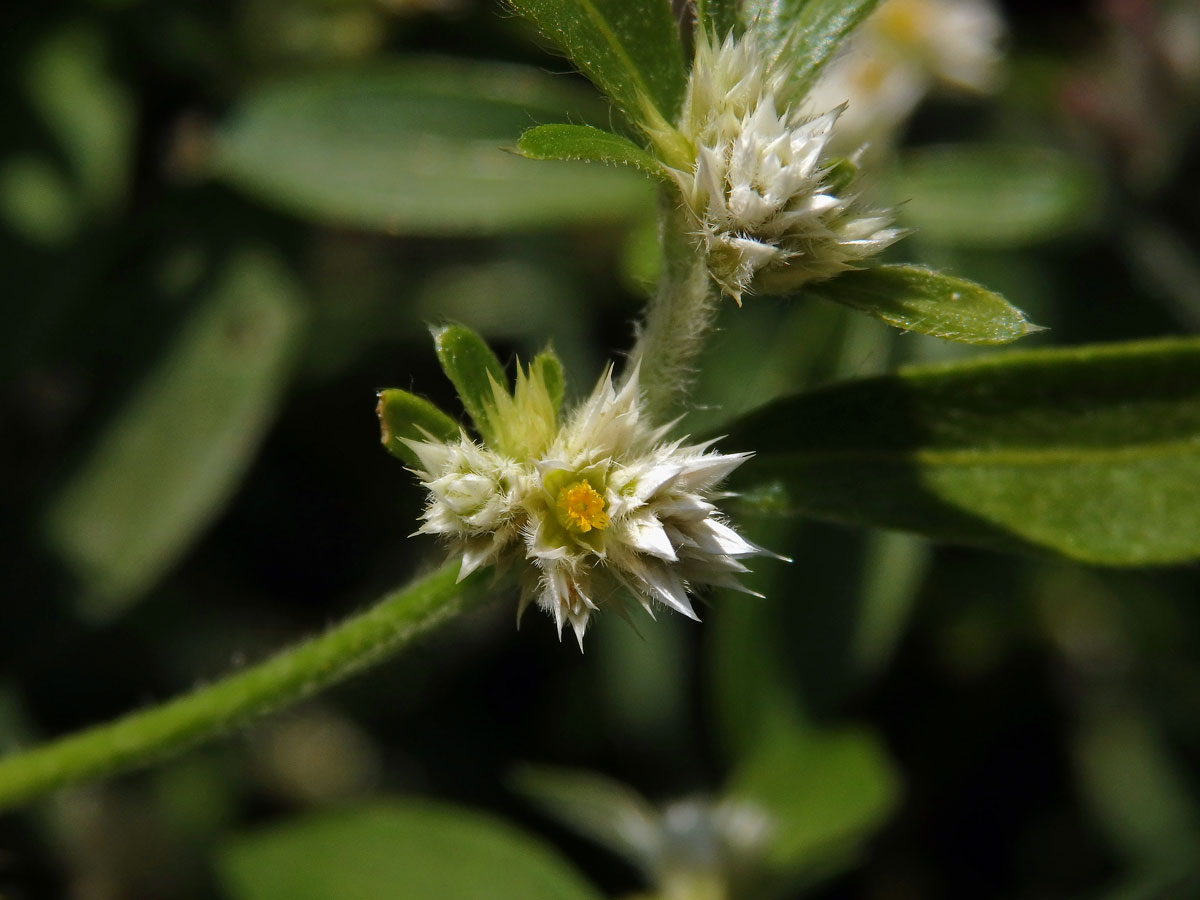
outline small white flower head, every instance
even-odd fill
[[[773,56],[763,48],[753,26],[740,38],[728,37],[718,45],[701,29],[679,129],[697,148],[692,170],[671,169],[693,218],[713,276],[725,292],[740,303],[741,294],[753,288],[789,288],[835,276],[885,248],[903,235],[890,212],[865,206],[857,189],[857,165],[828,152],[829,141],[845,104],[815,115],[806,111],[794,91],[786,52]]]
[[[688,594],[699,584],[740,588],[736,576],[748,570],[740,560],[766,552],[741,537],[726,523],[714,503],[718,484],[750,454],[719,454],[705,445],[666,440],[666,428],[648,425],[642,412],[636,368],[619,389],[614,386],[610,365],[591,394],[559,424],[546,387],[538,370],[520,373],[513,396],[493,383],[496,402],[488,414],[497,446],[482,446],[463,432],[454,442],[405,440],[421,462],[415,473],[430,493],[419,533],[443,535],[461,560],[460,579],[487,563],[522,566],[522,592],[518,616],[533,602],[553,617],[560,633],[569,622],[580,644],[591,613],[605,606],[623,613],[619,595],[623,589],[650,612],[657,603],[696,619]]]
[[[833,143],[836,148],[853,150],[870,141],[873,147],[889,146],[899,128],[933,86],[940,85],[962,91],[987,94],[998,86],[1002,60],[999,45],[1005,31],[1002,16],[990,0],[885,0],[853,35],[845,51],[828,66],[810,95],[810,102],[821,109],[849,101]]]

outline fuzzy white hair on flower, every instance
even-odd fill
[[[495,431],[506,434],[502,449],[480,445],[463,432],[456,440],[405,440],[421,464],[414,471],[429,494],[419,533],[442,535],[461,559],[460,579],[485,564],[522,567],[518,618],[534,602],[554,619],[560,635],[568,622],[580,644],[592,612],[605,607],[623,613],[619,595],[624,590],[651,613],[659,604],[696,619],[689,594],[702,584],[743,589],[736,577],[747,570],[741,560],[767,552],[743,538],[728,524],[715,506],[718,485],[751,454],[717,454],[709,443],[691,444],[666,438],[668,428],[649,425],[642,410],[637,367],[618,388],[609,365],[589,397],[557,424],[551,405],[530,401],[547,393],[538,371],[519,374],[516,394],[507,400],[499,396],[505,389],[492,385],[497,398],[489,416]]]
[[[853,161],[832,156],[827,147],[844,105],[813,115],[792,89],[788,53],[768,54],[752,25],[739,39],[731,35],[718,44],[702,29],[698,32],[696,53],[681,117],[680,131],[697,149],[692,169],[671,169],[693,219],[712,274],[725,293],[740,303],[741,295],[755,287],[788,288],[833,277],[887,247],[903,235],[890,212],[865,206],[856,187],[857,168]]]

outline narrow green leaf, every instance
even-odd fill
[[[303,817],[232,840],[217,855],[218,878],[231,900],[385,900],[425,898],[440,900],[600,900],[600,894],[563,860],[539,842],[501,822],[464,810],[429,801],[388,802]]]
[[[379,392],[377,410],[381,428],[381,441],[389,453],[402,460],[411,467],[419,467],[419,461],[415,453],[401,439],[424,440],[429,435],[443,441],[451,441],[457,438],[460,430],[457,423],[429,401],[401,389],[386,389]]]
[[[887,820],[899,800],[900,780],[878,739],[868,732],[852,729],[814,731],[784,728],[767,735],[737,769],[725,791],[733,799],[755,803],[770,815],[774,827],[767,859],[780,873],[795,875],[807,869],[828,869]]]
[[[545,73],[519,66],[423,60],[351,71],[317,71],[284,79],[249,93],[215,137],[211,173],[267,202],[317,223],[382,230],[391,234],[479,234],[568,223],[624,220],[653,205],[653,190],[639,176],[619,168],[567,163],[550,167],[501,150],[534,121],[558,118],[588,101]]]
[[[795,92],[802,95],[812,87],[824,66],[831,60],[843,41],[878,5],[881,0],[746,0],[742,7],[742,19],[745,24],[757,23],[757,30],[766,39],[769,50],[776,56],[786,53],[791,62],[794,74],[792,85]]]
[[[508,0],[517,11],[531,20],[546,37],[560,47],[570,59],[636,123],[656,129],[661,122],[673,122],[681,107],[686,80],[681,41],[670,3],[664,0],[633,3],[628,0]]]
[[[525,131],[518,140],[518,148],[522,155],[532,159],[547,160],[577,160],[605,162],[631,166],[664,181],[670,179],[665,167],[652,155],[626,138],[593,126],[564,124],[538,125]]]
[[[97,617],[111,616],[135,600],[169,569],[226,503],[252,459],[286,387],[303,318],[295,284],[276,258],[246,251],[230,259],[207,298],[142,385],[101,436],[89,457],[53,500],[46,519],[47,536],[82,582],[84,612]]]
[[[833,279],[806,287],[807,293],[851,307],[902,329],[958,342],[983,345],[1007,343],[1043,329],[1029,322],[1025,315],[1000,295],[970,281],[915,265],[883,265],[844,273]]]
[[[903,155],[892,191],[907,201],[899,207],[903,221],[919,229],[921,238],[949,245],[980,247],[1005,247],[1043,241],[1084,227],[1095,217],[1103,188],[1093,168],[1084,160],[1046,147],[991,145],[948,145],[921,148]]]
[[[545,384],[552,400],[556,415],[560,410],[565,388],[565,377],[562,363],[552,349],[547,349],[535,357],[531,365],[532,370],[541,377]]]
[[[1155,722],[1132,702],[1108,697],[1103,704],[1095,703],[1081,711],[1073,746],[1079,789],[1083,802],[1092,809],[1092,820],[1133,867],[1146,870],[1194,859],[1200,839],[1200,817],[1189,796],[1189,772],[1183,760],[1177,758]]]
[[[1049,551],[1082,561],[1110,565],[1164,564],[1200,559],[1200,339],[1178,339],[995,355],[979,361],[901,370],[897,375],[847,382],[770,404],[733,427],[725,446],[753,448],[758,456],[742,478],[781,484],[793,511],[837,521],[904,529],[938,538],[1004,548]]]
[[[70,162],[75,187],[90,211],[108,211],[122,200],[133,166],[133,146],[136,105],[126,88],[114,76],[110,62],[113,54],[101,29],[73,24],[56,31],[33,50],[24,77],[26,91],[44,126],[56,137],[62,156]]]
[[[486,442],[495,442],[489,419],[489,412],[493,404],[493,382],[507,390],[511,389],[504,367],[483,339],[471,329],[461,325],[450,325],[431,329],[438,358],[443,370],[456,389],[465,409],[475,424],[476,429]]]

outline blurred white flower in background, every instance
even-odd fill
[[[1000,46],[1006,30],[999,9],[989,0],[886,0],[854,33],[844,51],[829,65],[807,99],[809,109],[820,110],[847,104],[832,144],[840,152],[854,152],[865,144],[886,146],[929,91],[937,87],[982,94],[996,91],[1001,80],[1003,57]]]

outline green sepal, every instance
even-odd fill
[[[565,387],[565,376],[562,363],[552,349],[548,347],[535,357],[530,366],[532,376],[542,380],[551,399],[556,418],[560,411]]]
[[[489,415],[494,406],[493,381],[511,394],[511,387],[503,366],[487,344],[477,333],[465,326],[455,324],[431,328],[436,352],[443,370],[454,386],[466,411],[471,418],[477,431],[486,443],[494,443],[495,437]]]
[[[1005,344],[1044,329],[1030,322],[1023,313],[1002,296],[968,280],[948,275],[918,265],[885,265],[845,273],[833,279],[804,287],[807,293],[845,305],[902,329],[962,343],[982,345]]]
[[[596,161],[630,166],[663,181],[670,181],[670,177],[662,163],[654,156],[625,137],[589,125],[547,124],[526,129],[518,141],[517,149],[525,157],[541,160],[569,160]]]
[[[460,432],[459,425],[449,416],[429,401],[401,389],[386,389],[379,392],[377,410],[381,431],[381,442],[387,451],[411,467],[417,468],[421,465],[415,453],[404,443],[404,439],[413,440],[424,440],[429,436],[448,442],[457,438]]]
[[[859,176],[859,166],[850,159],[843,157],[836,157],[826,168],[822,181],[822,191],[836,195],[841,195],[847,191]]]

